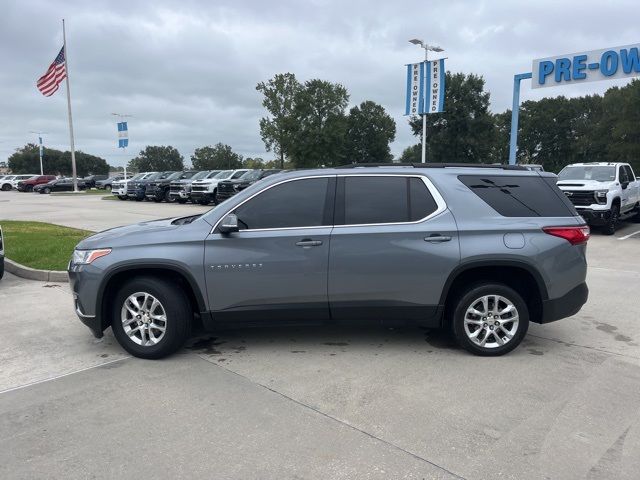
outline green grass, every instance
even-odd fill
[[[94,232],[39,222],[0,220],[0,225],[3,231],[5,252],[6,257],[21,264],[32,268],[48,270],[66,270],[74,248],[76,244]]]

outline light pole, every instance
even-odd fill
[[[437,52],[441,52],[445,50],[438,46],[432,46],[427,44],[423,41],[419,39],[412,39],[408,41],[415,45],[419,46],[425,50],[425,67],[428,60],[428,52],[430,51]],[[426,113],[422,113],[422,153],[421,162],[424,163],[426,162]]]
[[[134,116],[132,115],[127,114],[111,113],[111,115],[118,117],[118,119],[121,123],[123,120],[123,118],[129,118]],[[126,181],[127,177],[127,170],[126,161],[125,159],[124,172],[124,178]],[[123,148],[125,151],[125,156],[126,154],[126,150],[123,146]]]
[[[46,133],[46,132],[29,131],[31,132],[29,133],[34,133],[38,135],[39,141],[39,151],[40,171],[40,175],[44,175],[43,170],[43,146],[42,135]]]

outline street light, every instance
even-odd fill
[[[425,64],[428,60],[428,51],[438,52],[442,52],[445,50],[440,47],[426,44],[423,40],[413,38],[408,41],[415,45],[419,46],[425,50]],[[424,163],[426,162],[426,115],[427,114],[423,113],[422,118],[422,155],[421,162]]]
[[[39,150],[40,170],[40,175],[44,175],[43,170],[43,148],[42,135],[46,133],[47,132],[30,131],[30,133],[33,133],[38,134],[39,142]]]

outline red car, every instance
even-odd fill
[[[52,175],[42,175],[40,176],[35,176],[23,181],[20,181],[17,185],[17,190],[24,192],[32,192],[35,186],[46,183],[56,179],[56,176]]]

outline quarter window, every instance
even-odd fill
[[[331,222],[325,219],[325,208],[329,179],[325,177],[290,181],[277,185],[259,194],[237,208],[234,212],[237,216],[240,229],[295,228],[322,226],[331,224]]]
[[[417,221],[436,211],[438,206],[425,184],[420,178],[399,176],[346,176],[344,180],[344,224],[350,225],[365,224],[399,223]]]

